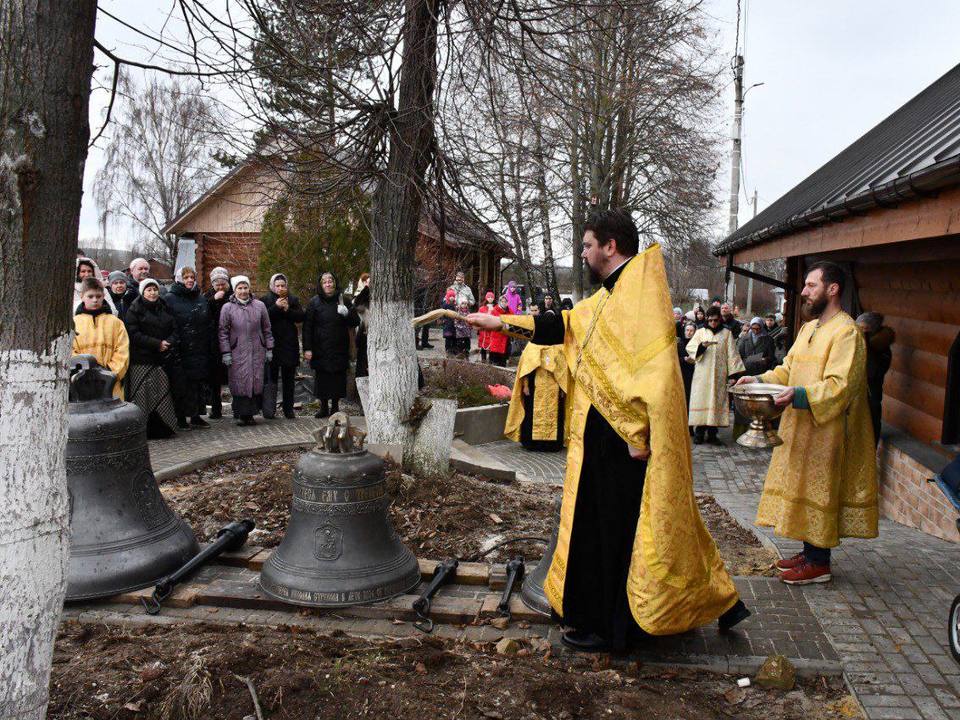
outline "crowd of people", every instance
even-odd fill
[[[73,354],[90,354],[117,375],[114,396],[136,403],[147,414],[149,438],[169,437],[181,430],[210,428],[208,420],[223,418],[222,389],[229,387],[234,419],[238,425],[254,425],[258,414],[272,419],[276,412],[278,386],[282,387],[281,406],[284,417],[293,420],[296,372],[301,360],[301,325],[303,338],[303,357],[314,371],[314,393],[320,405],[316,417],[325,417],[339,410],[339,401],[346,396],[347,372],[351,357],[350,330],[357,330],[358,351],[362,332],[361,317],[331,272],[321,274],[315,295],[304,308],[299,299],[290,293],[287,276],[279,272],[271,277],[266,296],[255,298],[249,276],[231,275],[221,266],[210,271],[210,290],[202,293],[196,270],[188,266],[179,269],[169,289],[150,276],[150,264],[141,257],[132,261],[127,270],[104,274],[91,258],[77,257],[73,299],[75,334]],[[358,285],[358,297],[367,291],[365,275]]]
[[[491,289],[483,293],[483,301],[478,308],[472,289],[466,284],[464,272],[457,272],[454,283],[447,288],[440,304],[440,308],[456,312],[464,318],[471,313],[477,312],[494,316],[551,313],[557,313],[562,309],[572,309],[572,302],[568,299],[558,300],[549,289],[529,303],[525,303],[516,281],[510,280],[497,296]],[[506,367],[509,357],[519,354],[524,345],[498,332],[479,331],[477,335],[477,347],[482,362]],[[447,356],[467,360],[471,354],[474,331],[466,321],[449,317],[442,321],[442,335],[444,339],[444,350]],[[422,328],[417,341],[417,349],[430,349],[434,347],[429,341],[429,324]],[[420,311],[425,312],[427,308],[425,295],[419,295],[417,304]]]
[[[679,306],[673,308],[677,339],[677,349],[689,412],[689,430],[695,444],[705,443],[718,444],[718,428],[729,426],[733,417],[734,437],[745,431],[749,421],[733,409],[728,390],[729,382],[745,375],[754,376],[773,370],[783,363],[790,346],[790,332],[780,311],[751,318],[748,324],[738,320],[731,304],[716,298],[707,310],[698,305],[685,314]],[[895,338],[894,331],[883,324],[883,314],[868,312],[857,317],[856,323],[866,340],[867,356],[868,399],[875,440],[879,439],[884,377],[892,361],[891,347]]]

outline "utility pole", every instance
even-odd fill
[[[743,73],[744,59],[742,55],[738,54],[734,57],[733,66],[735,77],[734,85],[735,91],[734,120],[732,136],[732,153],[728,234],[735,232],[738,227],[739,197],[741,170],[742,119],[743,97]],[[731,303],[735,302],[735,276],[731,273],[727,290],[727,300]]]
[[[751,276],[748,280],[747,300],[746,307],[746,313],[748,317],[752,317],[752,311],[753,289],[754,280]],[[755,189],[751,203],[753,207],[753,218],[756,217],[758,208],[757,204],[758,200],[758,191]],[[755,263],[751,261],[749,265],[750,272],[754,272]]]

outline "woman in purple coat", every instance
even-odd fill
[[[264,304],[251,296],[249,278],[241,275],[230,279],[234,294],[221,310],[219,325],[219,345],[223,358],[223,364],[229,368],[229,386],[233,399],[233,412],[237,425],[256,425],[253,416],[260,411],[265,371],[265,365],[272,360],[274,342],[267,310]]]

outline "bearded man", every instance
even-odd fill
[[[809,266],[801,295],[804,314],[812,320],[804,324],[781,365],[758,376],[740,378],[738,385],[761,382],[788,386],[773,399],[777,405],[786,406],[778,432],[784,442],[774,450],[758,510],[757,525],[773,527],[778,535],[803,542],[803,551],[778,563],[782,582],[799,585],[828,582],[831,578],[830,551],[844,537],[875,538],[878,533],[878,493],[873,434],[867,397],[865,340],[851,316],[840,308],[845,279],[841,266],[824,260]]]
[[[582,651],[625,650],[646,634],[661,635],[684,632],[719,618],[723,631],[749,616],[700,517],[693,493],[691,457],[683,384],[675,349],[676,337],[662,255],[658,244],[639,254],[638,230],[625,210],[597,213],[585,226],[583,256],[592,279],[603,284],[597,293],[558,315],[550,313],[539,316],[472,314],[466,320],[476,328],[508,334],[544,346],[562,345],[569,374],[570,432],[558,543],[543,587],[556,615],[569,629],[563,636],[564,645]]]

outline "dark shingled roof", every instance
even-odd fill
[[[888,207],[900,200],[917,197],[960,182],[960,64],[912,99],[718,245],[714,253],[721,256],[820,224],[881,207]]]

